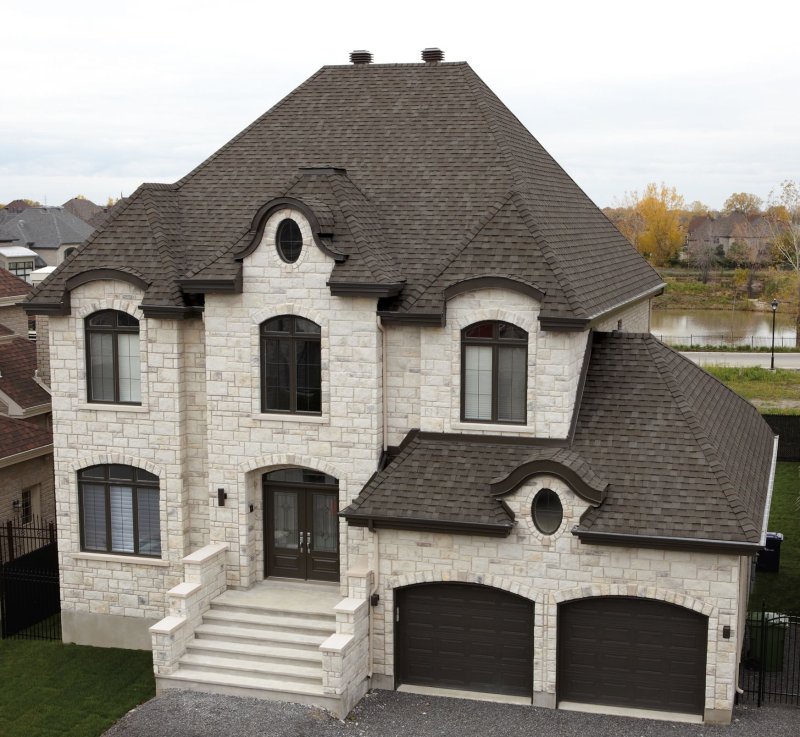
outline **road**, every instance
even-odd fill
[[[770,367],[771,353],[747,352],[718,352],[683,352],[683,355],[699,365],[707,365],[711,364],[731,366],[760,366],[766,368]],[[800,353],[775,353],[775,368],[800,370]]]

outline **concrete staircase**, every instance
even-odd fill
[[[179,663],[175,672],[157,677],[159,689],[174,688],[293,702],[320,706],[335,711],[338,699],[324,694],[322,684],[322,656],[318,646],[337,630],[333,607],[341,600],[337,585],[266,581],[247,591],[228,590],[212,601]]]

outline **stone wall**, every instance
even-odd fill
[[[597,332],[610,332],[616,330],[629,333],[650,333],[650,300],[646,299],[613,313],[593,326]]]
[[[0,307],[0,323],[21,337],[28,338],[28,317],[22,308],[13,304],[7,305],[3,303]],[[27,298],[23,295],[16,298],[20,302]]]
[[[207,361],[206,385],[208,414],[208,485],[210,540],[229,542],[229,586],[248,587],[264,576],[262,475],[265,471],[289,465],[310,467],[339,479],[341,509],[357,495],[376,468],[382,447],[381,384],[381,333],[376,322],[376,299],[332,296],[327,284],[334,261],[313,243],[310,227],[301,212],[282,210],[269,217],[260,246],[243,261],[243,294],[207,296],[205,310]],[[267,318],[291,313],[311,320],[321,326],[322,416],[261,413],[259,327]],[[298,261],[290,264],[280,259],[275,246],[276,227],[285,217],[292,217],[301,228],[304,244]],[[346,529],[340,525],[341,571],[347,570]],[[224,507],[217,506],[216,492],[221,487],[228,496]]]
[[[72,315],[49,318],[53,400],[54,455],[64,637],[66,641],[127,647],[150,647],[149,625],[164,615],[167,591],[179,582],[182,572],[181,559],[189,552],[191,527],[189,493],[196,482],[198,448],[189,449],[200,442],[187,435],[188,416],[192,415],[195,429],[202,420],[197,404],[202,403],[201,381],[187,382],[187,376],[196,376],[199,346],[194,353],[180,350],[184,333],[200,330],[192,321],[145,319],[138,308],[144,294],[127,283],[105,280],[84,284],[71,292]],[[88,465],[118,463],[142,468],[159,477],[162,559],[82,552],[80,542],[77,472]],[[142,406],[87,404],[84,319],[95,311],[108,308],[124,311],[140,320]]]
[[[739,556],[729,555],[583,545],[569,531],[589,505],[558,478],[542,475],[529,480],[505,498],[518,520],[509,538],[495,538],[381,529],[371,533],[364,528],[350,528],[352,552],[374,566],[373,535],[379,536],[379,605],[373,610],[374,642],[373,651],[374,685],[391,688],[394,684],[394,591],[400,587],[429,581],[462,581],[494,586],[531,599],[535,604],[534,659],[534,704],[555,707],[557,626],[558,603],[584,597],[609,595],[644,597],[682,605],[709,617],[706,698],[707,713],[731,711],[735,689],[739,621],[736,616],[740,591]],[[553,536],[543,536],[533,525],[530,510],[535,493],[546,486],[560,494],[565,516],[560,529]],[[730,639],[722,639],[722,627],[729,624],[734,632]]]

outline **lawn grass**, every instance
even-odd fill
[[[12,737],[95,737],[101,734],[132,708],[155,695],[151,652],[64,645],[59,642],[27,640],[0,640],[0,735]]]
[[[800,371],[781,369],[773,371],[759,367],[737,367],[708,365],[703,368],[724,383],[735,392],[755,405],[763,413],[800,408]]]
[[[789,612],[800,613],[800,508],[798,508],[798,494],[800,490],[800,463],[781,462],[777,465],[768,530],[784,533],[784,540],[781,547],[780,569],[778,573],[756,572],[755,583],[750,599],[750,609],[760,609],[763,600],[768,611]]]

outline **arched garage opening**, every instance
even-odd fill
[[[558,607],[558,659],[557,682],[558,701],[676,712],[701,715],[704,711],[708,618],[683,607],[649,599],[620,597],[598,597],[564,602]]]
[[[476,584],[447,582],[414,585],[396,590],[395,605],[396,683],[530,697],[532,693],[534,606],[532,601],[496,588]]]

